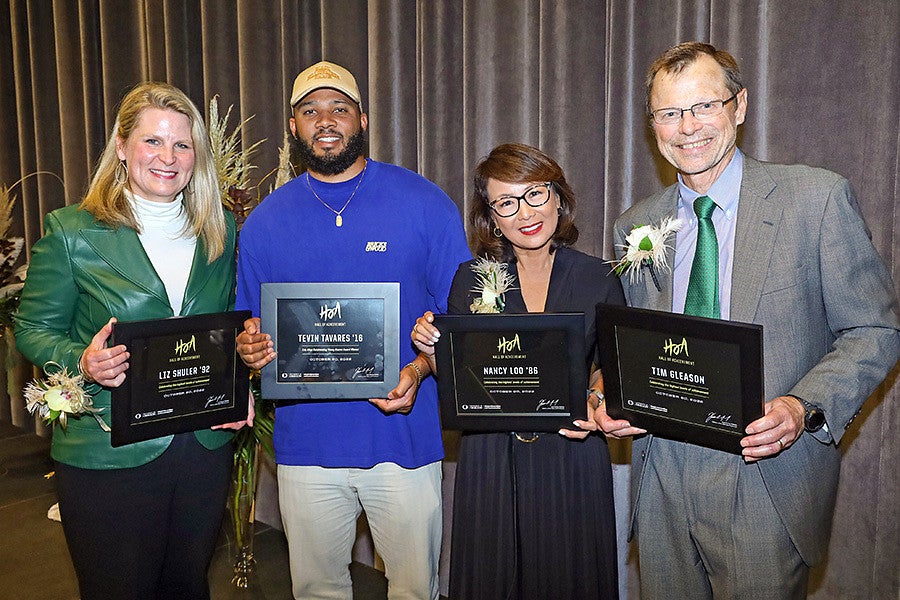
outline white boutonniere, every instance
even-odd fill
[[[505,308],[505,293],[511,289],[514,279],[507,269],[508,264],[492,261],[486,258],[479,258],[472,264],[471,268],[475,275],[476,283],[475,287],[470,291],[476,296],[470,307],[471,313],[501,313]]]
[[[624,255],[619,261],[612,261],[615,273],[620,276],[627,275],[631,284],[640,279],[641,268],[647,268],[658,291],[662,291],[656,275],[657,268],[661,272],[668,273],[670,269],[667,259],[667,249],[671,248],[667,240],[682,227],[682,220],[669,217],[662,221],[659,227],[644,225],[636,225],[626,237],[626,243],[618,246],[626,251]]]
[[[109,432],[111,428],[98,416],[103,409],[94,408],[91,397],[83,388],[83,377],[79,375],[70,375],[66,369],[53,362],[49,362],[43,367],[48,379],[34,380],[26,386],[24,392],[27,410],[32,414],[36,413],[48,423],[58,421],[61,428],[65,431],[69,416],[79,417],[88,413],[97,420],[103,430]],[[56,370],[52,373],[48,372],[52,368]]]

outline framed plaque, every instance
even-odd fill
[[[114,447],[172,434],[207,428],[212,426],[246,419],[248,410],[249,370],[237,355],[235,338],[244,329],[243,322],[251,316],[250,310],[228,312],[153,320],[115,323],[111,340],[113,345],[124,344],[130,353],[129,365],[123,385],[111,389],[111,442]]]
[[[278,357],[261,370],[262,395],[267,398],[293,400],[341,400],[383,398],[398,384],[400,366],[399,361],[399,282],[387,283],[265,283],[261,285],[261,326],[263,331],[271,335]]]
[[[586,389],[588,381],[584,342],[584,313],[560,313],[556,314],[522,314],[436,315],[434,324],[442,332],[436,347],[437,380],[443,429],[471,431],[522,431],[526,432],[557,431],[561,428],[574,428],[573,419],[586,419]]]
[[[740,454],[740,441],[748,424],[762,416],[764,407],[762,326],[641,309],[599,304],[597,308],[597,327],[598,343],[605,358],[604,379],[608,415],[627,421],[656,435]]]

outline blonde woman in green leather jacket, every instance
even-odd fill
[[[100,417],[109,420],[110,388],[121,385],[127,375],[129,351],[123,346],[107,347],[113,323],[232,310],[235,285],[235,225],[232,216],[223,212],[219,198],[216,174],[202,115],[183,92],[165,83],[144,83],[131,90],[123,100],[114,126],[83,203],[50,212],[44,219],[44,237],[35,244],[15,328],[18,349],[38,367],[52,362],[83,374],[95,406],[104,409]],[[62,522],[83,598],[209,598],[207,571],[223,517],[231,467],[230,430],[202,430],[112,448],[109,435],[94,418],[70,418],[66,430],[54,427],[52,445]]]

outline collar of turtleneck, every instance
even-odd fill
[[[182,303],[193,260],[196,240],[189,229],[187,215],[184,209],[182,195],[177,196],[172,202],[166,203],[149,201],[126,190],[125,193],[140,224],[139,240],[165,288],[174,314],[179,315],[182,307]]]
[[[183,194],[179,194],[173,201],[168,203],[149,201],[126,189],[124,192],[143,228],[158,229],[168,229],[174,225],[179,232],[182,228],[186,219],[186,213],[183,206]]]

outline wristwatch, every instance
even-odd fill
[[[601,391],[596,389],[588,388],[587,391],[588,396],[594,395],[598,400],[597,407],[605,401],[605,395]]]
[[[805,400],[796,396],[790,395],[795,398],[803,405],[805,413],[804,418],[804,427],[805,431],[812,433],[816,432],[822,429],[826,422],[825,414],[823,410],[817,406],[808,402]]]

